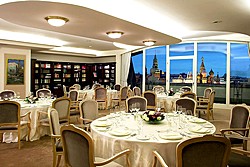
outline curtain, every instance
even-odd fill
[[[122,54],[121,61],[122,62],[121,65],[121,85],[123,86],[127,86],[127,80],[130,66],[131,52],[126,53]]]
[[[130,64],[129,72],[127,80],[128,85],[132,85],[130,86],[131,90],[135,85],[136,87],[136,80],[135,73],[133,65],[132,59],[131,57]]]

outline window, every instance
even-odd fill
[[[160,46],[162,47],[158,47],[146,50],[146,76],[145,74],[146,80],[145,90],[152,90],[155,85],[160,85],[165,87],[166,85],[166,46]]]

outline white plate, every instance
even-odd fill
[[[176,132],[170,132],[166,133],[160,133],[159,136],[160,137],[163,139],[170,140],[179,140],[183,138],[183,136]]]
[[[145,135],[139,135],[135,137],[139,140],[149,140],[151,138],[149,136]]]
[[[110,131],[109,130],[109,134],[113,135],[114,136],[126,136],[131,134],[131,131],[128,129],[120,128],[116,128],[118,129],[114,129]]]
[[[193,123],[206,123],[206,120],[197,118],[193,119],[188,120]]]
[[[105,121],[95,121],[94,124],[94,126],[100,127],[104,127],[111,126],[111,122]]]
[[[189,127],[189,131],[196,133],[200,133],[203,134],[211,132],[210,131],[210,129],[202,127],[203,126],[195,126],[190,128]]]

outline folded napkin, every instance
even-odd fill
[[[181,135],[177,132],[170,132],[166,133],[160,133],[159,136],[164,139],[171,140],[177,140],[182,139],[183,136]]]
[[[210,132],[210,129],[202,127],[203,126],[195,126],[188,129],[192,132],[199,133],[206,133]]]
[[[108,132],[112,135],[117,136],[125,136],[130,134],[132,132],[128,129],[124,128],[117,128],[115,129],[114,129]]]

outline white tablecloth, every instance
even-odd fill
[[[175,96],[168,96],[164,93],[162,94],[157,94],[157,102],[159,102],[161,106],[161,108],[164,108],[165,110],[165,112],[171,112],[175,110],[175,109],[174,105],[176,100],[180,98],[180,95],[178,94],[173,95]]]
[[[207,134],[213,134],[216,130],[214,125],[205,120],[200,119],[192,116],[179,116],[173,115],[170,112],[166,119],[159,124],[150,124],[143,121],[143,128],[142,135],[138,135],[138,123],[135,119],[133,115],[124,114],[119,117],[110,117],[110,115],[103,118],[100,118],[92,122],[91,127],[91,133],[94,140],[95,146],[95,155],[104,158],[108,158],[124,149],[130,149],[131,151],[130,158],[131,166],[136,167],[148,167],[152,165],[153,157],[152,151],[156,150],[162,155],[164,159],[170,167],[175,167],[175,150],[178,143],[189,138],[200,136]],[[175,133],[181,135],[181,139],[175,140],[167,140],[162,138],[161,136],[166,134],[170,134]],[[127,131],[129,135],[121,136],[113,135],[114,129],[116,129],[119,128],[125,132]],[[202,127],[202,129],[207,129],[207,131],[202,133],[198,132],[192,132],[190,129],[194,127]],[[116,161],[122,165],[124,165],[125,159],[121,158]],[[105,127],[105,125],[109,125],[110,123],[113,125]],[[108,119],[105,121],[106,117]]]
[[[38,133],[39,132],[38,127],[38,113],[39,111],[46,112],[48,111],[48,107],[51,106],[53,99],[48,99],[44,100],[40,100],[38,101],[34,104],[29,104],[25,102],[20,100],[18,101],[21,105],[21,115],[22,115],[28,112],[31,112],[30,117],[31,115],[31,124],[30,139],[31,141],[38,140],[39,138],[39,136],[42,136],[50,134],[49,128],[45,128],[41,127],[40,131],[40,135]],[[6,131],[3,135],[3,142],[8,142],[6,143],[13,142],[17,142],[18,138],[17,133],[7,132]],[[29,140],[28,139],[28,135],[27,137],[28,129],[24,128],[26,129],[22,129],[21,134],[21,139]],[[25,119],[27,118],[26,116]]]

